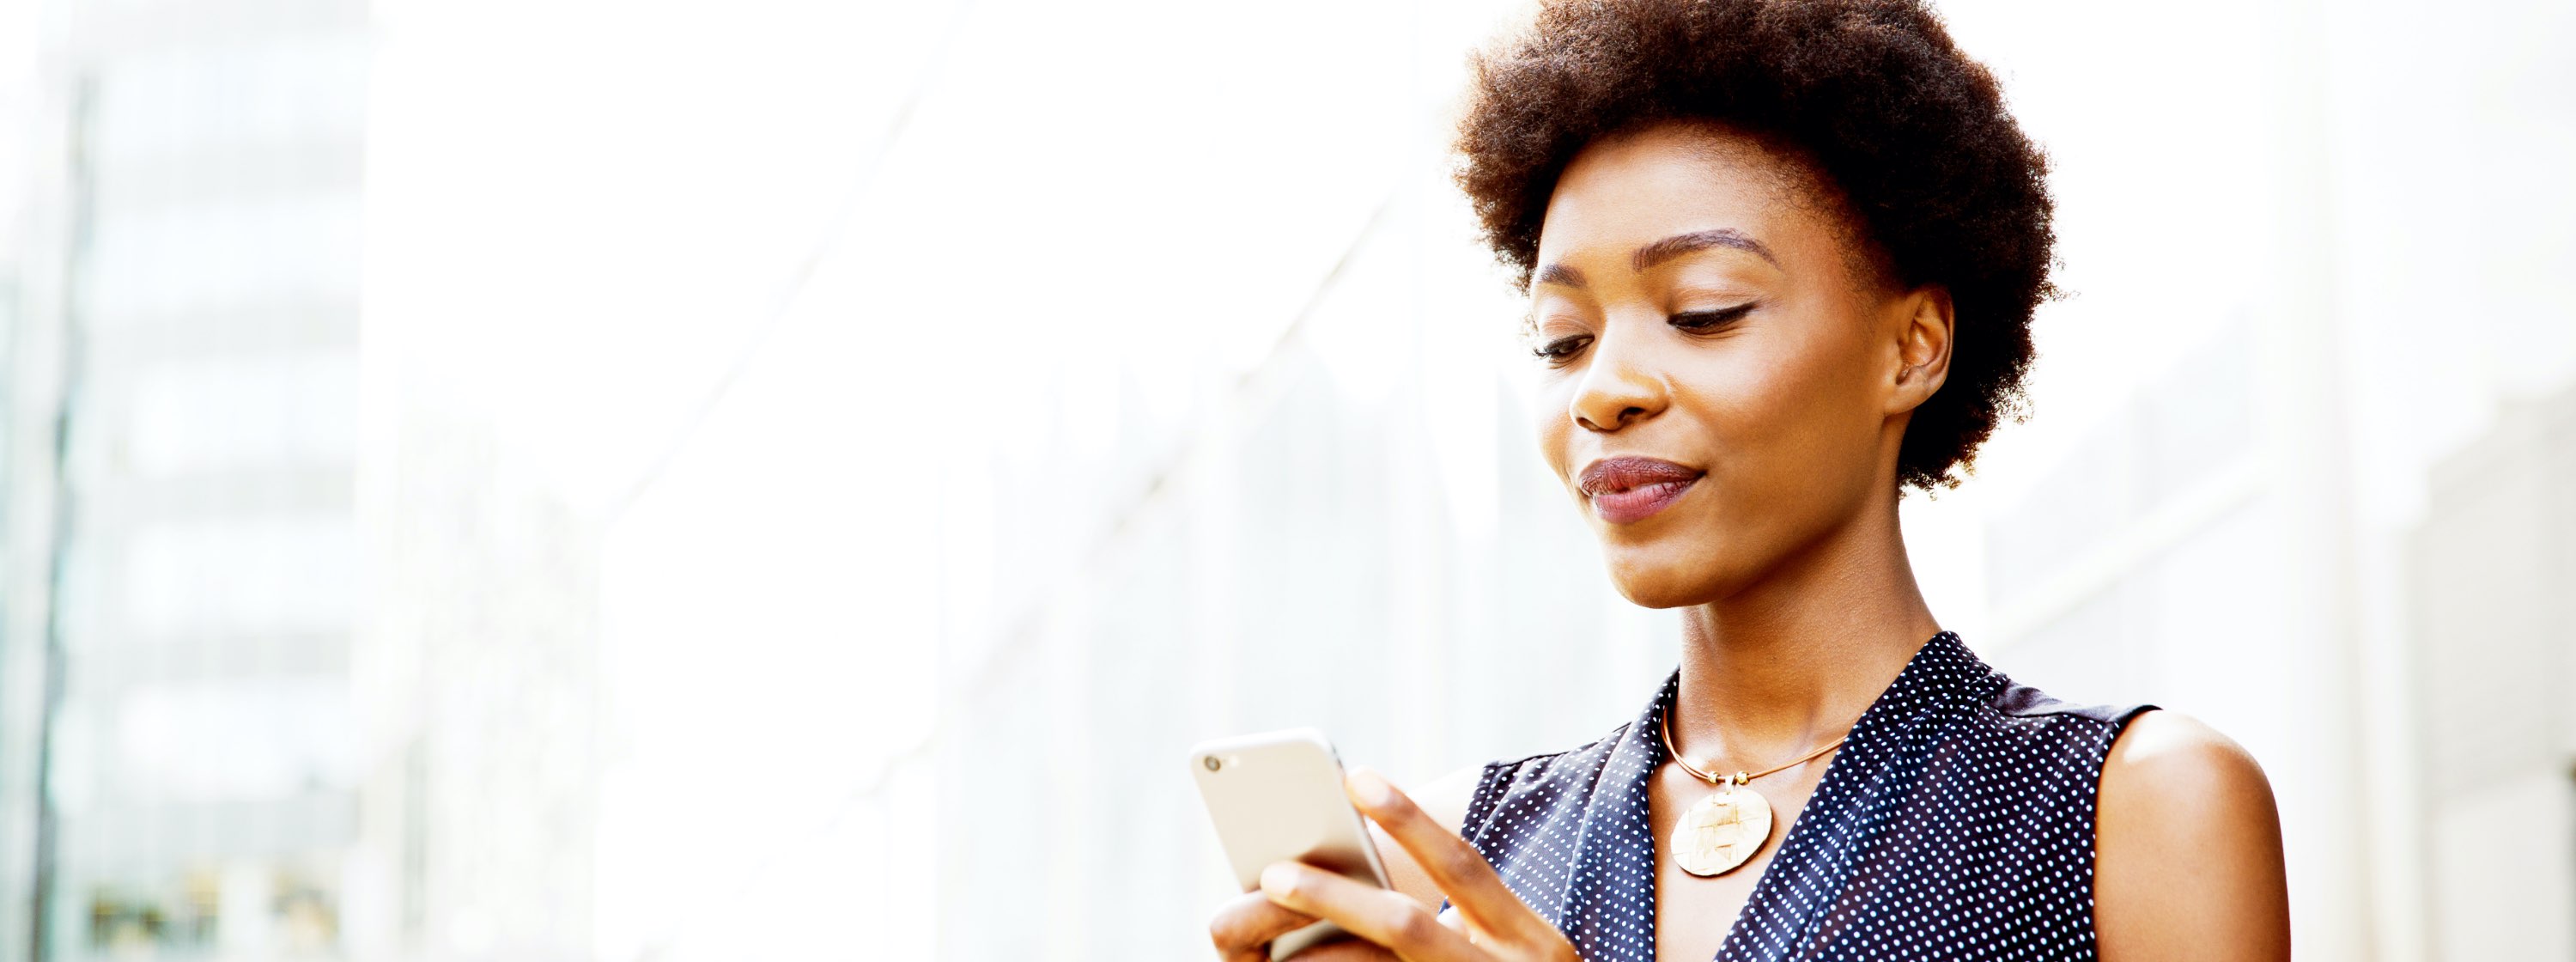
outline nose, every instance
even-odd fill
[[[1644,362],[1633,347],[1623,344],[1606,331],[1592,346],[1592,356],[1569,405],[1569,415],[1580,425],[1595,432],[1611,432],[1659,413],[1669,404],[1669,394],[1660,372]]]

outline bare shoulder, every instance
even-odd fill
[[[2253,756],[2220,732],[2189,716],[2158,710],[2137,716],[2116,739],[2102,767],[2097,807],[2095,921],[2102,958],[2114,962],[2126,958],[2285,959],[2289,951],[2288,907],[2278,814],[2268,780]]]
[[[2101,805],[2122,807],[2124,814],[2152,816],[2162,813],[2179,814],[2172,806],[2184,802],[2197,811],[2211,804],[2225,804],[2235,815],[2273,819],[2269,781],[2256,760],[2236,742],[2196,718],[2170,711],[2150,710],[2133,719],[2114,742],[2104,763],[2101,779]],[[2195,817],[2170,827],[2183,828],[2206,823]]]
[[[1398,787],[1420,808],[1453,834],[1460,830],[1483,770],[1483,765],[1471,765],[1417,785]],[[1394,887],[1428,906],[1437,907],[1443,898],[1436,885],[1384,831],[1371,822],[1369,827]]]

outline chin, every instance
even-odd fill
[[[1633,547],[1604,546],[1612,585],[1630,602],[1651,609],[1666,609],[1705,603],[1728,595],[1730,583],[1738,579],[1713,557],[1678,557]]]

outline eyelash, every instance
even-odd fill
[[[1750,312],[1758,303],[1747,303],[1717,310],[1688,312],[1671,315],[1667,322],[1684,331],[1700,333],[1731,324]],[[1541,360],[1559,364],[1568,360],[1592,339],[1590,335],[1573,335],[1546,342],[1532,349],[1532,354]]]

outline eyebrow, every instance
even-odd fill
[[[1632,256],[1632,269],[1643,271],[1665,261],[1689,253],[1716,247],[1726,247],[1750,252],[1778,266],[1778,260],[1762,242],[1734,229],[1721,228],[1675,235],[1658,240],[1638,248]]]
[[[1779,262],[1769,249],[1759,241],[1739,231],[1727,227],[1668,236],[1640,247],[1632,255],[1632,269],[1640,272],[1684,254],[1717,247],[1730,248],[1750,252],[1778,266]],[[1556,284],[1578,288],[1585,287],[1585,277],[1571,265],[1552,263],[1541,268],[1534,276],[1533,284]]]

